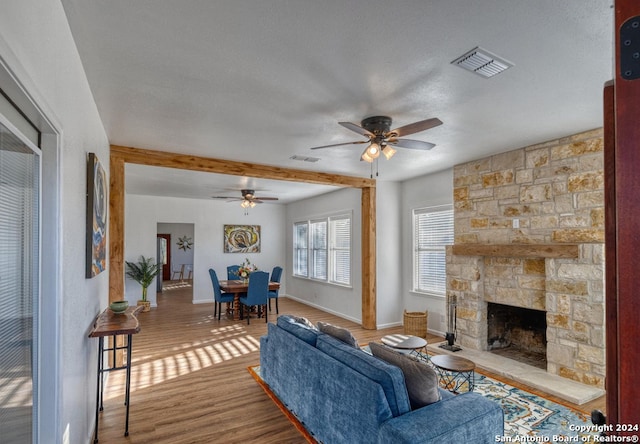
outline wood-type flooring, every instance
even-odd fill
[[[217,320],[213,315],[213,303],[192,305],[192,287],[179,282],[169,282],[158,296],[158,306],[147,313],[139,313],[141,332],[133,336],[133,347],[129,437],[124,437],[125,408],[124,403],[124,370],[110,373],[105,390],[104,411],[100,413],[99,443],[108,444],[137,443],[170,444],[190,443],[302,443],[306,441],[255,381],[247,370],[248,366],[259,364],[259,339],[267,332],[264,320],[252,319],[249,326],[246,321]],[[321,320],[348,328],[361,344],[379,340],[383,335],[403,332],[402,326],[377,330],[366,330],[355,323],[286,298],[279,298],[279,310],[281,314],[293,314],[306,317],[314,323]],[[605,401],[604,397],[585,405],[572,407],[587,412],[594,408],[604,409]],[[429,335],[429,342],[441,342],[443,338]],[[269,319],[275,321],[275,305]],[[506,381],[525,389],[522,385]]]

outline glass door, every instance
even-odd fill
[[[0,116],[0,438],[3,443],[29,443],[34,441],[37,405],[38,311],[40,288],[39,264],[40,232],[40,150],[25,138]]]

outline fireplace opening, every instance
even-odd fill
[[[489,351],[514,360],[546,370],[547,366],[546,355],[546,312],[542,311],[493,303],[488,303],[488,311],[487,318],[488,322],[487,345]]]

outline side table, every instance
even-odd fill
[[[414,356],[424,361],[429,361],[429,357],[427,351],[427,341],[423,338],[411,335],[394,334],[381,337],[381,342],[386,345],[395,349],[402,350],[408,350],[410,355]]]
[[[139,323],[135,315],[144,307],[141,306],[129,307],[122,313],[115,313],[108,308],[97,316],[92,329],[89,334],[89,338],[98,338],[97,395],[95,421],[94,444],[98,442],[99,412],[103,410],[103,399],[104,381],[103,374],[115,370],[126,370],[126,383],[125,394],[126,416],[124,437],[128,436],[131,364],[132,344],[132,335],[140,331]],[[116,350],[126,350],[126,360],[123,365],[117,366]],[[117,346],[117,335],[127,335],[126,345]],[[112,366],[105,366],[104,352],[111,352]],[[104,341],[108,337],[112,337],[112,347],[105,348]]]
[[[459,393],[459,389],[467,382],[469,392],[473,391],[474,387],[474,377],[475,363],[465,358],[449,355],[436,355],[431,357],[431,362],[437,372],[443,388],[454,393]]]

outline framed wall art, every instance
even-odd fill
[[[86,217],[86,278],[91,278],[106,270],[106,239],[108,199],[108,184],[105,172],[97,156],[93,153],[88,153],[87,160]]]
[[[224,253],[259,253],[261,240],[259,225],[224,225]]]

